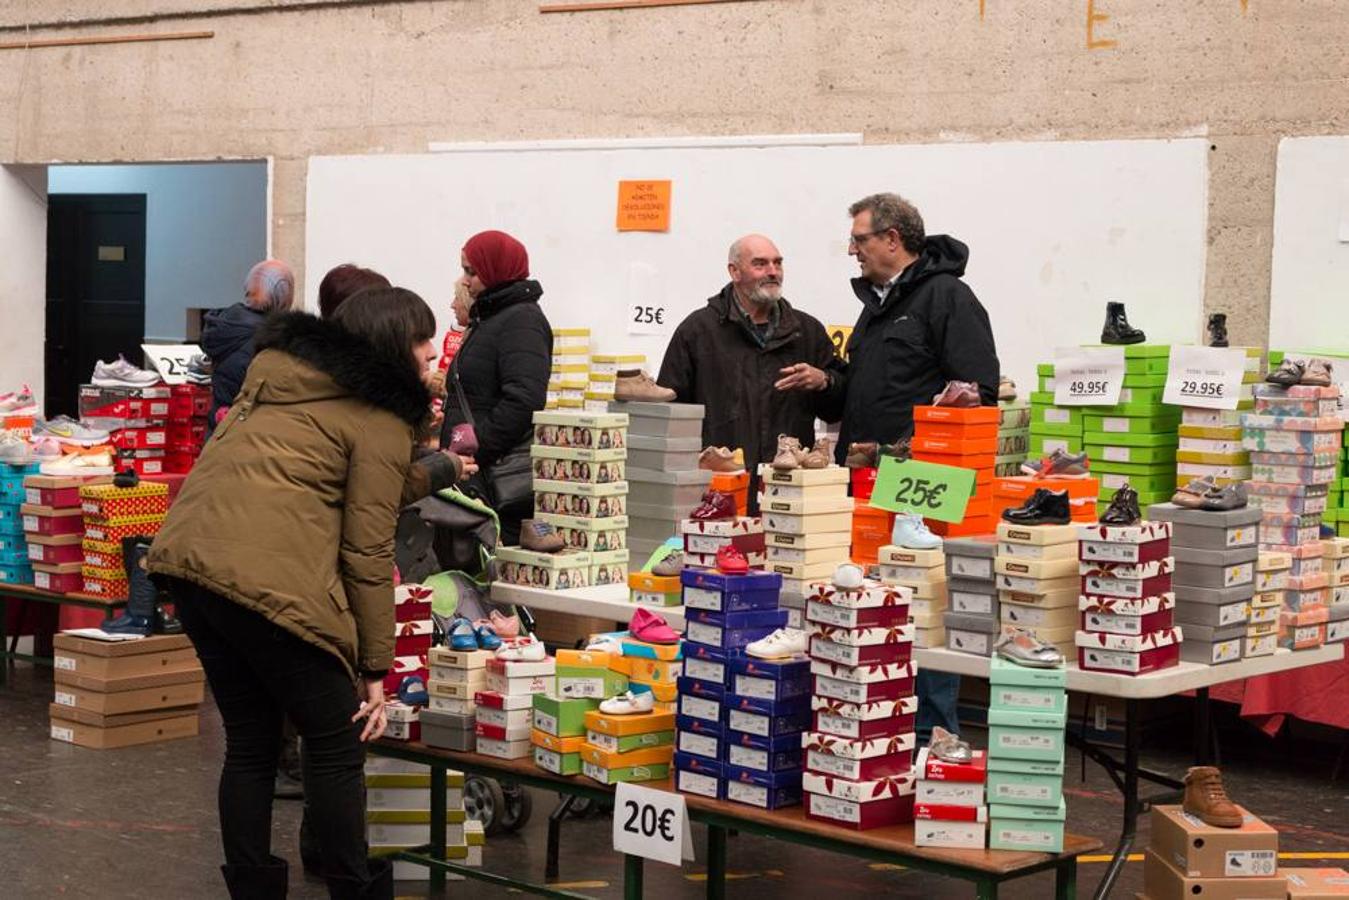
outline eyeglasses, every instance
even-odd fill
[[[860,234],[849,234],[848,246],[853,247],[860,246],[868,239],[874,236],[878,236],[886,233],[889,229],[868,232]]]

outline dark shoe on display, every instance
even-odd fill
[[[1060,449],[1057,449],[1037,463],[1028,462],[1021,466],[1022,472],[1037,478],[1060,477],[1083,479],[1089,477],[1089,455],[1085,452],[1076,455],[1070,454]]]
[[[1127,526],[1139,524],[1142,518],[1138,502],[1138,493],[1127,484],[1115,492],[1109,507],[1099,520],[1101,524],[1115,526]]]
[[[1330,362],[1320,359],[1311,359],[1307,363],[1299,383],[1308,386],[1329,386],[1332,382],[1331,372],[1332,367]]]
[[[803,455],[801,462],[801,467],[807,469],[820,469],[827,468],[833,462],[831,438],[822,437],[817,439],[812,449]]]
[[[137,487],[140,482],[139,476],[134,469],[128,468],[120,471],[115,474],[113,480],[114,487],[129,489]]]
[[[1243,823],[1243,817],[1240,809],[1232,803],[1226,794],[1219,768],[1206,766],[1189,768],[1184,780],[1185,788],[1183,800],[1183,811],[1188,814],[1197,817],[1210,826],[1225,828],[1240,828]]]
[[[1071,507],[1068,491],[1052,491],[1042,488],[1036,490],[1022,506],[1006,509],[1002,513],[1002,518],[1009,523],[1028,526],[1053,524],[1058,525],[1070,524],[1071,518]]]
[[[1064,657],[1058,648],[1039,639],[1033,631],[1014,626],[1004,626],[1004,631],[994,644],[994,651],[999,657],[1025,667],[1038,668],[1058,668],[1064,664]]]
[[[780,434],[778,438],[778,446],[776,454],[770,464],[775,471],[789,471],[800,468],[806,452],[802,447],[798,438]]]
[[[1206,476],[1205,477],[1193,479],[1185,485],[1177,489],[1170,501],[1178,507],[1189,509],[1200,509],[1203,498],[1206,494],[1217,489],[1216,483],[1210,478]]]
[[[849,444],[848,452],[845,459],[845,466],[852,469],[867,468],[874,468],[878,466],[879,446],[876,442],[855,442]]]
[[[711,521],[737,518],[737,506],[733,496],[719,491],[709,490],[703,495],[701,504],[690,513],[689,518],[702,521]]]
[[[1209,317],[1208,321],[1209,347],[1224,348],[1229,346],[1226,322],[1227,316],[1223,313],[1213,313]]]
[[[1301,383],[1306,367],[1306,362],[1289,357],[1285,357],[1276,370],[1269,372],[1264,380],[1269,383],[1287,387]]]
[[[522,521],[520,535],[522,549],[549,554],[560,552],[565,548],[565,542],[560,533],[551,524],[535,519],[527,519]]]
[[[1014,381],[1006,375],[1000,377],[998,392],[998,400],[1001,402],[1007,402],[1014,401],[1017,396],[1017,389]]]
[[[155,611],[152,626],[152,633],[161,635],[183,634],[183,627],[180,620],[172,613],[168,611],[164,598],[161,594],[156,600]]]
[[[1248,502],[1248,495],[1245,482],[1232,482],[1220,488],[1215,488],[1205,493],[1202,497],[1198,508],[1205,511],[1227,511],[1245,508]]]
[[[888,456],[896,459],[900,461],[908,461],[911,457],[911,438],[904,438],[892,444],[880,444],[879,453],[881,457]]]
[[[1140,343],[1146,340],[1146,335],[1142,330],[1132,327],[1127,318],[1124,302],[1108,302],[1105,323],[1102,331],[1101,340],[1102,344],[1119,345],[1126,345]]]
[[[111,634],[132,634],[148,636],[152,633],[158,598],[158,593],[145,567],[145,559],[150,547],[150,538],[137,536],[125,538],[121,542],[124,568],[128,579],[128,601],[123,613],[115,618],[104,622],[99,626],[102,631]]]
[[[271,856],[269,864],[260,866],[222,865],[221,869],[231,900],[283,900],[287,897],[288,879],[288,863],[279,857]]]
[[[661,386],[641,369],[619,371],[616,375],[614,399],[621,402],[673,402],[677,396],[675,391]]]
[[[934,396],[932,405],[937,406],[964,408],[973,408],[981,405],[979,386],[974,382],[949,381],[941,392]]]

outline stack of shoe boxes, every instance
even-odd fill
[[[125,599],[128,595],[128,575],[124,555],[129,537],[148,537],[157,534],[168,512],[168,486],[164,483],[144,481],[132,487],[119,487],[112,483],[86,484],[79,488],[84,534],[83,592],[108,599]]]
[[[421,707],[407,705],[396,698],[387,698],[385,705],[387,724],[384,737],[391,740],[410,741],[421,741],[421,726],[420,719]]]
[[[1336,480],[1328,485],[1327,500],[1327,512],[1324,521],[1334,524],[1337,537],[1349,537],[1349,501],[1345,490],[1349,487],[1349,425],[1346,429],[1342,434],[1342,443],[1339,467]]]
[[[204,674],[192,645],[185,635],[157,635],[129,641],[107,641],[59,633],[54,640],[54,701],[50,707],[50,732],[52,739],[99,750],[194,736],[199,732],[199,705],[203,701]]]
[[[616,387],[617,373],[624,370],[643,369],[647,358],[642,354],[593,354],[590,361],[589,380],[586,392],[586,411],[601,412],[606,411],[606,407],[600,404],[613,401]]]
[[[1323,540],[1323,563],[1329,579],[1328,617],[1326,643],[1336,643],[1349,639],[1349,538],[1336,538]]]
[[[842,589],[829,582],[813,583],[806,611],[813,630],[810,646],[814,717],[813,729],[801,737],[806,751],[804,782],[806,816],[859,830],[913,821],[914,794],[915,666],[911,659],[913,629],[907,623],[912,592],[909,588],[865,580],[859,588]]]
[[[423,585],[410,583],[397,585],[394,590],[395,634],[395,655],[393,664],[383,680],[386,695],[394,696],[405,678],[413,676],[420,678],[426,684],[429,680],[428,658],[433,628],[431,617],[433,590]]]
[[[560,329],[553,330],[552,364],[545,405],[546,409],[584,410],[591,366],[589,329]]]
[[[630,600],[633,604],[654,607],[669,607],[681,605],[682,601],[680,580],[678,575],[657,575],[647,571],[631,571],[628,578],[628,584],[630,591]]]
[[[585,714],[598,708],[603,699],[621,694],[629,689],[628,678],[615,665],[616,661],[608,651],[559,649],[556,658],[556,677],[548,692],[534,694],[532,700],[532,729],[530,735],[535,766],[562,775],[580,774],[582,767],[581,746],[585,738]]]
[[[943,647],[947,639],[944,616],[947,610],[949,597],[946,558],[942,548],[926,549],[911,549],[887,544],[879,550],[879,576],[883,584],[904,589],[909,598],[910,624],[914,625],[914,646],[921,649]]]
[[[990,661],[990,683],[987,803],[989,810],[989,849],[1049,852],[1062,852],[1066,810],[1062,789],[1067,711],[1066,673],[1064,668],[1029,668],[995,656]]]
[[[0,505],[0,530],[18,528],[18,536],[27,544],[29,564],[5,570],[4,578],[22,579],[21,583],[32,583],[43,589],[61,593],[80,592],[84,590],[83,570],[86,538],[80,490],[81,485],[111,482],[110,476],[93,479],[29,474],[23,478],[24,496],[22,506]],[[98,547],[120,563],[121,545],[118,537]],[[121,592],[109,599],[126,600],[126,582],[123,574]]]
[[[171,386],[170,390],[166,453],[163,460],[163,473],[184,474],[190,471],[203,450],[206,437],[208,416],[211,403],[211,386],[191,383]],[[156,474],[151,467],[151,460],[147,459],[143,468],[138,468],[139,474]]]
[[[995,478],[1020,474],[1021,466],[1028,458],[1030,443],[1030,430],[1031,414],[1028,404],[1012,402],[999,403],[1000,418],[999,422],[997,456],[995,462]]]
[[[531,732],[533,716],[534,695],[548,692],[555,687],[556,661],[552,656],[539,661],[504,660],[494,656],[486,661],[485,690],[475,693],[475,745],[477,753],[504,759],[526,758],[532,756]]]
[[[1177,665],[1181,657],[1182,629],[1175,624],[1176,596],[1172,589],[1172,575],[1176,567],[1171,548],[1172,523],[1162,521],[1127,525],[1105,525],[1079,526],[1081,597],[1078,604],[1080,630],[1075,634],[1080,669],[1137,675]]]
[[[757,517],[739,516],[731,519],[709,520],[687,519],[680,521],[679,532],[682,538],[685,565],[703,568],[714,568],[716,564],[716,553],[723,546],[733,546],[743,554],[751,568],[763,569],[767,561],[765,538],[762,520]]]
[[[895,519],[894,513],[870,505],[869,498],[854,497],[851,536],[850,559],[863,567],[877,565],[879,557],[879,548],[890,541]]]
[[[1268,648],[1281,642],[1281,621],[1284,611],[1285,600],[1293,567],[1293,557],[1289,552],[1261,550],[1257,558],[1254,593],[1248,606],[1247,638],[1258,651],[1274,652]],[[1317,610],[1317,605],[1313,604],[1309,611]],[[1319,558],[1313,561],[1320,565]],[[1258,652],[1252,655],[1263,655]]]
[[[53,560],[63,552],[53,549],[51,558],[45,552],[45,548],[39,545],[32,551],[24,534],[22,506],[29,501],[24,479],[37,476],[38,465],[17,466],[0,463],[0,584],[34,584],[34,564]],[[77,567],[81,560],[78,536],[68,535],[58,539],[73,546],[73,551],[64,551]]]
[[[1151,808],[1150,843],[1144,854],[1143,891],[1139,896],[1147,899],[1192,897],[1237,898],[1244,900],[1284,900],[1291,896],[1287,881],[1278,869],[1279,832],[1243,809],[1240,827],[1219,827],[1208,824],[1182,807],[1158,805]],[[1330,894],[1316,894],[1316,898],[1335,896]]]
[[[975,749],[969,762],[948,762],[932,754],[928,747],[918,752],[915,768],[916,785],[914,842],[916,846],[975,849],[984,849],[987,841],[988,808],[985,802],[988,760],[984,751]]]
[[[798,468],[779,472],[764,464],[758,471],[763,490],[760,506],[767,550],[767,570],[782,576],[782,604],[788,608],[802,610],[812,581],[830,577],[837,565],[850,561],[854,499],[848,496],[849,470],[834,465],[821,469]]]
[[[1000,621],[1005,626],[1022,628],[1035,633],[1039,640],[1057,646],[1066,656],[1071,653],[1078,622],[1078,603],[1080,583],[1076,525],[1021,526],[1003,522],[997,528],[998,548],[994,561],[994,569],[998,592]]]
[[[946,539],[944,549],[946,560],[948,610],[944,616],[947,649],[983,656],[990,656],[1000,628],[1000,608],[994,565],[998,544],[995,534],[979,537]]]
[[[367,758],[364,771],[367,815],[367,841],[372,857],[386,856],[402,851],[426,847],[430,843],[431,773],[428,765],[372,755]],[[467,818],[464,802],[465,775],[449,770],[446,774],[446,833],[445,860],[462,865],[481,866],[485,834],[481,822]],[[408,862],[393,861],[393,878],[400,881],[428,881],[430,871],[427,867]]]
[[[991,533],[996,525],[992,495],[1002,413],[1000,409],[993,407],[960,408],[937,406],[917,406],[913,408],[914,428],[911,455],[915,460],[975,470],[975,490],[966,507],[964,519],[958,523],[930,521],[929,525],[936,534],[955,537]]]
[[[1246,348],[1247,367],[1240,390],[1237,408],[1232,410],[1217,410],[1194,407],[1182,407],[1177,455],[1177,483],[1183,485],[1196,478],[1206,478],[1221,486],[1237,480],[1249,480],[1251,475],[1249,454],[1242,444],[1240,416],[1252,410],[1255,384],[1262,378],[1262,355],[1259,348]]]
[[[1176,602],[1174,619],[1184,627],[1183,659],[1192,662],[1215,664],[1273,652],[1275,642],[1267,638],[1261,625],[1251,632],[1250,615],[1252,605],[1257,603],[1256,584],[1257,541],[1260,510],[1250,507],[1228,511],[1184,510],[1170,503],[1151,506],[1146,512],[1149,521],[1173,524],[1171,541],[1175,567],[1172,579]]]
[[[434,647],[429,652],[430,677],[426,684],[431,703],[421,711],[422,741],[428,745],[470,753],[476,746],[475,716],[477,694],[486,690],[486,664],[495,655],[489,650],[456,650],[446,647]]]
[[[678,524],[699,504],[712,474],[697,467],[704,411],[702,405],[638,402],[612,403],[610,409],[628,416],[628,445],[631,452],[628,463],[628,546],[634,560],[644,560],[679,531]]]
[[[730,675],[724,705],[727,715],[724,759],[725,799],[767,809],[801,803],[804,754],[801,737],[810,724],[811,675],[809,658],[801,656],[767,661],[740,654],[727,659]]]
[[[626,782],[662,781],[669,778],[674,751],[675,713],[659,708],[650,712],[610,716],[598,710],[588,711],[584,717],[586,736],[581,745],[582,774],[603,784]]]
[[[1057,450],[1075,455],[1084,451],[1084,412],[1082,407],[1055,406],[1056,379],[1054,363],[1037,364],[1038,391],[1030,393],[1029,459],[1033,461],[1050,455]]]
[[[171,405],[171,390],[168,385],[158,384],[146,387],[107,387],[95,385],[82,385],[79,390],[80,418],[86,425],[109,429],[111,445],[116,449],[118,468],[133,468],[141,475],[164,474],[169,442],[168,427]]]
[[[674,712],[677,707],[678,692],[677,684],[682,665],[684,649],[690,645],[684,642],[658,644],[640,640],[626,631],[607,634],[620,644],[623,653],[610,656],[610,668],[627,679],[630,687],[634,692],[649,691],[654,697],[654,707],[657,711]],[[591,640],[605,635],[592,635]]]

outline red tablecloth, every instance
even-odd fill
[[[1349,656],[1339,661],[1216,685],[1209,691],[1212,698],[1240,704],[1240,714],[1271,736],[1280,730],[1289,715],[1308,721],[1349,729],[1349,664]]]

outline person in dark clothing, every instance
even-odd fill
[[[446,388],[447,397],[440,446],[473,458],[480,470],[467,484],[494,507],[501,521],[501,543],[518,544],[521,521],[532,514],[532,493],[527,489],[533,412],[544,409],[551,366],[552,338],[551,326],[539,305],[543,287],[529,276],[528,252],[517,239],[501,231],[485,231],[471,237],[461,251],[462,281],[473,299],[468,333],[451,366]],[[525,490],[517,496],[497,497],[498,477],[518,470],[524,473]]]
[[[667,348],[656,382],[675,391],[677,402],[702,404],[705,408],[702,430],[703,445],[743,449],[747,468],[753,475],[759,463],[769,462],[776,452],[778,434],[796,437],[808,449],[814,442],[814,420],[836,421],[841,411],[844,383],[838,372],[840,365],[827,332],[817,319],[792,307],[782,295],[783,259],[773,241],[754,233],[733,242],[728,258],[729,283],[678,326]],[[819,374],[782,384],[804,360]],[[753,483],[748,496],[751,513],[757,509],[757,487]]]
[[[846,394],[837,460],[843,462],[850,442],[890,443],[913,435],[913,406],[929,404],[951,379],[978,383],[983,404],[996,405],[1000,370],[989,316],[972,291],[961,279],[969,255],[965,244],[947,235],[927,235],[919,210],[896,194],[884,193],[865,197],[848,208],[853,219],[848,252],[858,260],[861,275],[850,283],[863,308],[847,345]],[[917,730],[922,743],[936,724],[956,733],[959,676],[924,669],[919,672]]]
[[[208,438],[238,394],[254,354],[253,335],[268,312],[290,309],[294,295],[294,275],[284,262],[269,259],[255,265],[249,272],[245,281],[243,301],[226,308],[208,312],[205,316],[201,338],[201,347],[212,363],[212,400],[207,422]]]

